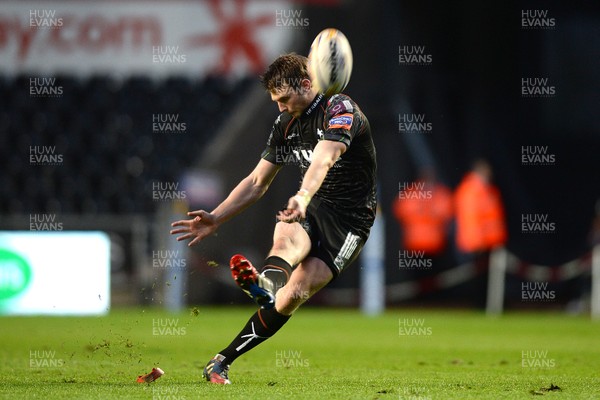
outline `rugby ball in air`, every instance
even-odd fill
[[[314,40],[311,46],[308,58],[308,67],[312,82],[316,89],[328,96],[342,92],[349,82],[352,70],[353,62],[352,51],[348,40],[342,32],[333,28],[329,28],[320,32]]]

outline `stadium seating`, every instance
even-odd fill
[[[218,77],[210,77],[196,81],[186,78],[174,77],[160,81],[137,77],[121,80],[98,76],[82,79],[64,76],[57,77],[55,85],[62,88],[62,95],[55,97],[31,97],[29,76],[19,76],[13,79],[0,76],[0,137],[2,141],[0,148],[0,215],[19,213],[45,213],[82,214],[109,213],[113,214],[152,213],[156,207],[151,194],[153,181],[177,181],[186,168],[191,166],[239,99],[242,92],[250,86],[250,78],[233,83]],[[29,160],[31,146],[51,146],[63,159],[56,165],[33,165]],[[185,130],[174,133],[153,131],[152,121],[155,114],[175,114],[180,122],[185,123]]]

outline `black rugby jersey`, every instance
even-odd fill
[[[292,117],[288,112],[281,113],[274,122],[266,147],[262,154],[261,158],[278,165],[295,165],[300,167],[302,178],[310,164],[313,150],[318,141],[323,140],[341,141],[346,145],[347,149],[328,172],[320,188],[314,197],[341,213],[357,219],[370,228],[375,216],[376,200],[376,153],[368,120],[354,101],[344,94],[337,94],[327,99],[323,94],[318,94],[299,118]]]

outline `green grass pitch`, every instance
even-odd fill
[[[302,308],[277,335],[237,360],[230,371],[231,386],[212,385],[201,380],[201,369],[214,353],[227,345],[253,312],[253,308],[199,307],[176,315],[152,309],[112,310],[108,317],[0,317],[0,398],[7,399],[390,399],[589,399],[600,398],[600,324],[587,318],[545,313],[511,313],[498,318],[490,318],[476,311],[390,310],[378,317],[366,317],[354,310]],[[136,376],[150,371],[153,366],[160,366],[166,374],[153,384],[135,383]]]

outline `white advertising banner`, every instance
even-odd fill
[[[196,1],[110,0],[88,1],[58,0],[54,1],[3,1],[0,8],[0,72],[13,76],[19,73],[53,75],[64,73],[77,75],[106,74],[117,76],[141,75],[162,76],[178,74],[199,77],[211,73],[238,76],[261,73],[271,60],[289,49],[293,34],[299,30],[282,23],[282,15],[290,10],[289,1],[278,0],[268,1],[251,0],[247,1],[217,0]]]
[[[97,315],[107,314],[110,307],[110,241],[108,235],[102,232],[40,232],[0,232],[0,314],[24,314]]]

